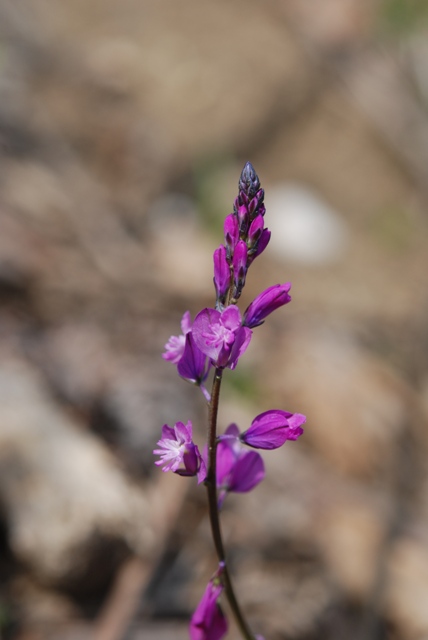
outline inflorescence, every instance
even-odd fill
[[[153,453],[161,458],[154,463],[164,470],[187,476],[196,476],[199,483],[207,485],[209,509],[213,537],[219,561],[219,565],[191,619],[190,628],[190,640],[221,640],[228,631],[227,619],[218,603],[224,589],[243,637],[247,640],[264,640],[253,634],[241,612],[232,587],[222,543],[218,513],[229,492],[241,493],[250,491],[262,481],[265,475],[263,459],[255,449],[276,449],[289,440],[297,440],[303,433],[304,415],[276,409],[268,410],[255,417],[248,429],[241,433],[236,424],[230,424],[222,435],[217,435],[217,414],[221,381],[224,368],[235,369],[240,358],[249,346],[254,328],[262,324],[273,311],[290,302],[290,283],[276,284],[263,291],[250,304],[242,315],[237,305],[246,281],[247,272],[254,259],[264,251],[270,240],[270,231],[264,227],[264,192],[253,166],[247,161],[242,171],[239,181],[239,192],[234,203],[233,211],[224,221],[224,244],[214,251],[214,283],[216,300],[214,308],[206,308],[199,312],[192,323],[190,313],[186,310],[181,322],[182,335],[171,337],[165,346],[164,359],[176,365],[178,374],[184,379],[199,387],[208,403],[209,410],[207,442],[202,452],[193,441],[192,423],[177,422],[173,428],[165,424],[162,429],[162,437]],[[205,385],[212,368],[214,372],[211,395]]]

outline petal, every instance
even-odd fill
[[[239,358],[241,357],[246,350],[250,342],[252,334],[252,331],[246,327],[241,327],[237,333],[234,344],[233,344],[229,359],[229,365],[228,365],[231,370],[235,369]]]
[[[176,436],[175,431],[174,429],[165,424],[162,428],[162,440],[167,439],[173,440],[175,441],[176,440]]]
[[[197,315],[192,326],[192,334],[196,345],[200,350],[203,353],[213,360],[216,360],[220,351],[222,346],[210,341],[209,336],[213,335],[212,326],[220,324],[221,313],[214,309],[206,308]]]
[[[221,315],[221,324],[228,329],[232,331],[236,330],[240,327],[241,323],[241,314],[239,308],[235,305],[230,305],[224,309]]]
[[[248,492],[261,482],[265,476],[265,469],[263,460],[259,453],[254,451],[250,451],[243,454],[236,462],[232,471],[229,483],[229,491],[238,492]]]
[[[191,443],[192,439],[192,424],[189,420],[185,426],[183,422],[177,422],[174,427],[178,442],[185,443]]]
[[[236,460],[236,456],[233,449],[224,441],[220,441],[217,445],[216,479],[218,488],[225,484],[229,485],[228,477],[232,470]]]
[[[200,382],[203,380],[206,373],[206,356],[196,345],[192,332],[186,334],[186,341],[183,355],[177,365],[177,370],[180,376],[192,382]]]
[[[185,336],[191,329],[192,325],[190,312],[186,311],[183,316],[181,322],[181,326],[182,332]]]

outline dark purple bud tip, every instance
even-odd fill
[[[253,198],[256,194],[260,187],[260,182],[257,174],[253,166],[250,162],[247,162],[242,170],[239,182],[239,187],[240,191],[244,192],[249,198]]]

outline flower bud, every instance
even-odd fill
[[[244,314],[243,321],[243,325],[252,328],[261,325],[266,317],[275,310],[291,301],[291,297],[288,293],[291,287],[291,283],[287,283],[283,284],[278,284],[270,287],[257,296],[254,300],[248,307]]]
[[[239,181],[239,187],[240,191],[245,193],[251,199],[257,192],[260,188],[260,182],[256,172],[253,166],[250,162],[247,162],[242,170],[241,175]]]
[[[224,233],[227,252],[227,258],[230,259],[233,255],[235,247],[239,239],[239,227],[237,215],[233,213],[225,217],[224,226]]]
[[[217,297],[217,301],[224,304],[228,290],[230,286],[231,278],[230,268],[226,256],[226,248],[222,245],[217,249],[216,249],[213,256],[214,264],[214,281]]]
[[[252,222],[249,229],[248,234],[248,245],[250,249],[256,246],[260,238],[263,231],[264,225],[264,219],[262,215],[257,215]]]
[[[235,287],[233,296],[235,299],[239,297],[241,293],[244,286],[247,270],[247,254],[248,252],[246,243],[241,239],[236,246],[233,258],[233,265],[234,283]]]
[[[275,449],[281,446],[288,440],[296,440],[304,433],[301,427],[306,421],[306,417],[301,414],[294,414],[280,410],[269,410],[257,416],[253,421],[249,429],[240,436],[241,441],[249,446],[260,449]]]

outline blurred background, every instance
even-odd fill
[[[202,394],[178,379],[174,368],[159,357],[170,334],[178,334],[181,315],[213,304],[212,253],[222,240],[222,221],[231,212],[241,168],[250,159],[266,192],[266,224],[272,231],[272,243],[250,270],[241,306],[270,284],[291,281],[293,302],[255,330],[252,344],[234,375],[226,375],[220,417],[221,428],[235,420],[245,430],[255,415],[274,407],[307,414],[305,438],[265,455],[267,478],[252,494],[228,497],[223,514],[224,532],[239,596],[255,630],[270,640],[422,640],[428,639],[428,289],[428,5],[425,0],[160,0],[72,0],[0,0],[0,633],[2,640],[185,640],[190,616],[215,566],[205,508],[205,492],[191,481],[159,472],[151,454],[164,423],[192,420],[203,443],[205,409]],[[230,640],[240,637],[231,623]]]

